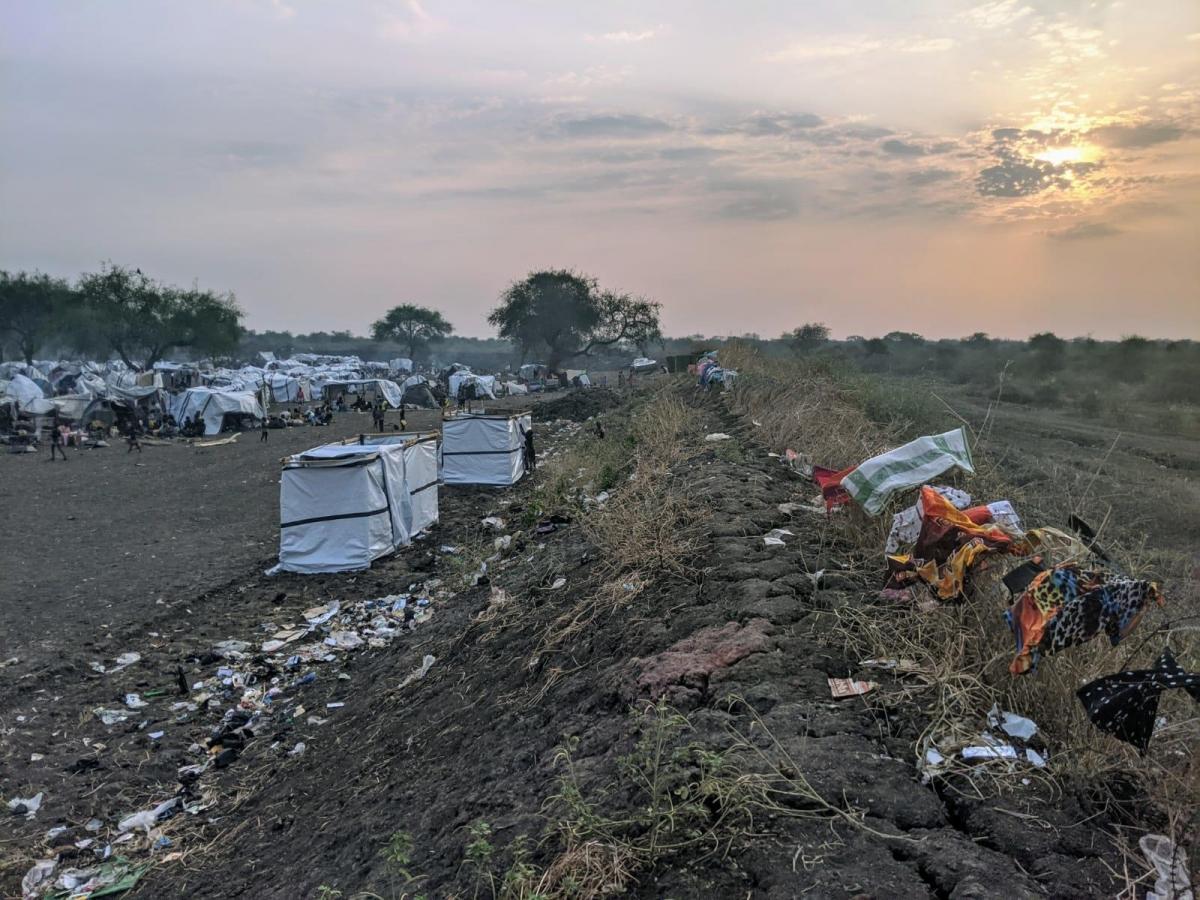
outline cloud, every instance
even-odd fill
[[[905,53],[914,53],[918,54],[942,52],[952,49],[957,43],[951,38],[945,37],[941,38],[917,38],[899,41],[894,48]]]
[[[755,115],[745,120],[735,129],[741,133],[752,136],[784,135],[794,131],[815,128],[824,124],[824,120],[815,114],[807,113],[799,114],[769,115]]]
[[[570,71],[548,78],[545,83],[550,86],[576,88],[583,88],[614,85],[625,81],[632,74],[633,69],[628,66],[613,68],[602,64],[589,67],[581,72]]]
[[[779,194],[765,193],[758,196],[745,197],[726,204],[717,211],[720,218],[762,221],[776,221],[794,216],[799,210],[799,205],[794,198]]]
[[[935,168],[931,168],[910,172],[906,177],[908,183],[915,186],[923,186],[949,180],[955,177],[956,173],[952,170]]]
[[[1032,6],[1024,5],[1018,0],[994,0],[971,8],[960,14],[959,18],[978,28],[988,30],[1006,27],[1011,25],[1034,12]]]
[[[443,23],[428,13],[424,8],[420,0],[403,0],[403,3],[393,4],[401,8],[396,12],[388,13],[383,18],[378,28],[378,34],[385,39],[406,42],[422,39],[442,28]]]
[[[1185,135],[1184,129],[1172,123],[1166,122],[1145,122],[1136,124],[1100,126],[1087,132],[1087,137],[1097,143],[1110,148],[1129,149],[1143,148],[1180,139]]]
[[[679,147],[665,148],[659,151],[659,157],[664,160],[676,162],[693,161],[698,161],[702,162],[710,160],[726,155],[726,151],[706,146],[690,146],[686,147]]]
[[[607,115],[595,115],[560,121],[559,126],[564,135],[574,138],[610,137],[615,138],[636,138],[647,137],[666,133],[672,130],[669,124],[658,118],[632,114],[609,114]]]
[[[798,62],[846,58],[873,52],[883,48],[886,44],[879,40],[860,35],[809,43],[801,42],[794,43],[779,51],[768,55],[767,60],[773,62]]]
[[[904,157],[912,157],[925,155],[927,151],[924,147],[896,139],[890,139],[885,141],[880,145],[883,152],[890,155]]]
[[[662,25],[638,31],[628,30],[622,30],[605,33],[597,36],[589,35],[588,41],[605,41],[617,43],[639,43],[650,40],[661,34],[664,30]]]
[[[1047,232],[1047,236],[1054,240],[1063,241],[1071,241],[1088,240],[1109,237],[1122,234],[1123,230],[1113,225],[1101,222],[1094,222],[1090,223],[1080,223],[1061,229]]]

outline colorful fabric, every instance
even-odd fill
[[[961,427],[942,434],[922,437],[864,462],[844,477],[842,482],[848,494],[870,515],[879,515],[891,495],[898,491],[919,486],[953,468],[957,467],[972,474],[974,470],[965,430]]]
[[[895,554],[901,546],[915,542],[919,536],[922,524],[922,513],[920,501],[894,515],[891,529],[885,545],[885,554]],[[959,510],[968,509],[972,499],[970,494],[952,487],[935,485],[932,489],[948,499]]]
[[[922,526],[913,550],[914,554],[922,558],[944,560],[959,546],[967,541],[978,538],[997,548],[1006,548],[1014,544],[1014,536],[990,521],[990,509],[981,506],[982,514],[976,512],[975,518],[959,509],[948,499],[933,488],[924,485],[921,489],[919,502],[922,514]],[[986,521],[979,523],[974,519],[985,517]]]
[[[849,503],[851,499],[842,484],[843,478],[855,470],[853,466],[839,471],[817,466],[812,466],[812,478],[821,490],[828,511],[832,511],[836,507]]]
[[[1040,653],[1050,654],[1088,641],[1104,632],[1114,646],[1136,626],[1149,600],[1163,603],[1157,584],[1101,572],[1080,571],[1075,564],[1064,564],[1037,575],[1019,599],[1004,615],[1013,632],[1017,651],[1009,670],[1018,675],[1035,669]]]
[[[1145,752],[1153,734],[1160,694],[1163,690],[1182,687],[1200,703],[1200,673],[1187,673],[1179,666],[1169,648],[1165,648],[1152,669],[1126,671],[1096,679],[1078,690],[1077,694],[1091,721],[1100,729]]]

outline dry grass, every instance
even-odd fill
[[[1074,692],[1095,677],[1130,668],[1149,667],[1168,640],[1179,661],[1191,672],[1200,668],[1200,606],[1189,560],[1183,554],[1148,551],[1143,540],[1111,527],[1120,517],[1120,490],[1112,473],[1048,473],[1032,491],[1019,489],[1006,477],[1016,453],[993,429],[990,416],[973,435],[977,473],[960,484],[981,500],[1008,498],[1030,526],[1063,522],[1069,512],[1078,512],[1097,524],[1106,546],[1129,573],[1143,577],[1150,572],[1165,581],[1169,608],[1149,611],[1137,630],[1117,649],[1100,640],[1045,659],[1036,673],[1014,678],[1006,670],[1014,652],[1011,633],[1001,616],[1011,601],[999,578],[1017,559],[993,556],[987,570],[972,577],[965,602],[923,613],[911,608],[850,605],[836,611],[825,640],[842,645],[852,658],[899,658],[915,660],[923,675],[904,680],[901,694],[920,707],[928,722],[913,751],[917,762],[929,746],[951,748],[978,736],[993,703],[1035,719],[1052,752],[1048,771],[1023,766],[1019,777],[1041,778],[1052,793],[1066,779],[1100,788],[1117,776],[1134,775],[1152,808],[1145,821],[1185,846],[1200,839],[1200,720],[1195,702],[1182,691],[1165,692],[1159,710],[1169,724],[1157,733],[1146,757],[1090,725]],[[739,370],[740,378],[728,401],[734,412],[761,424],[764,438],[777,449],[791,447],[818,464],[841,467],[900,443],[905,423],[874,424],[866,414],[858,394],[861,384],[802,363],[766,366],[749,350],[726,351],[723,362]],[[857,565],[882,574],[882,547],[890,520],[890,510],[873,520],[852,509],[831,518],[829,528]],[[954,783],[981,796],[1002,791],[1015,779],[1010,763],[964,769]],[[946,428],[962,418],[946,403]]]

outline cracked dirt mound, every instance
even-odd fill
[[[565,419],[576,422],[580,422],[613,409],[621,404],[621,396],[617,391],[603,387],[594,387],[586,390],[572,391],[560,396],[538,402],[535,408],[539,416],[544,419]]]
[[[1048,796],[1040,785],[1016,785],[1004,799],[938,795],[913,766],[913,744],[923,726],[919,711],[887,704],[888,678],[873,699],[831,700],[827,678],[854,675],[853,663],[821,638],[827,612],[847,604],[869,608],[870,587],[849,573],[826,578],[817,589],[809,572],[838,573],[841,548],[830,545],[818,519],[781,514],[779,504],[811,499],[811,489],[779,466],[719,404],[682,389],[686,422],[659,482],[710,516],[689,568],[617,575],[577,508],[569,524],[538,534],[547,499],[527,481],[511,492],[445,490],[442,523],[426,551],[401,554],[366,574],[297,581],[284,587],[255,577],[205,601],[215,611],[234,602],[265,618],[338,595],[346,599],[391,593],[414,580],[455,574],[462,564],[432,548],[480,540],[478,520],[495,512],[507,518],[514,537],[508,556],[489,567],[489,579],[438,605],[432,619],[384,650],[349,657],[341,667],[348,679],[322,677],[302,689],[308,709],[343,701],[332,722],[315,728],[294,724],[251,744],[238,765],[216,776],[221,802],[181,827],[179,844],[194,851],[151,872],[134,893],[138,897],[350,897],[364,890],[383,896],[530,896],[745,897],[1110,897],[1113,888],[1102,860],[1110,851],[1097,812],[1077,797]],[[765,545],[762,535],[783,525],[795,534],[780,548]],[[704,447],[701,436],[717,429],[735,436],[719,450]],[[427,654],[437,658],[425,678],[399,688]],[[584,455],[612,451],[580,433]],[[643,492],[636,467],[619,491]],[[182,754],[160,768],[165,791]],[[308,745],[300,757],[281,752],[299,739]],[[549,640],[566,622],[573,622],[569,640]],[[624,407],[605,416],[610,425],[631,413]],[[120,772],[96,781],[119,784]]]

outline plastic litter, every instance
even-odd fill
[[[306,610],[303,614],[305,619],[312,625],[318,625],[323,624],[335,616],[340,611],[340,602],[336,600],[328,604]]]
[[[716,442],[730,440],[731,436],[725,433],[718,432],[707,434],[704,441],[711,442]]]
[[[567,581],[566,577],[562,576],[557,576],[554,580],[550,587],[551,590],[556,590],[560,589],[566,585]]]
[[[306,744],[303,742],[297,742],[293,748],[289,750],[287,756],[294,757],[302,755],[306,749]]]
[[[1007,711],[1001,711],[996,703],[992,708],[987,717],[989,726],[993,728],[999,728],[1011,737],[1019,738],[1024,741],[1030,740],[1038,730],[1036,723],[1032,720]]]
[[[1178,847],[1169,837],[1157,834],[1146,834],[1139,839],[1139,847],[1157,877],[1153,891],[1146,893],[1146,900],[1195,900],[1190,879],[1188,861],[1186,852],[1182,847]]]
[[[481,519],[481,524],[496,530],[501,530],[505,527],[505,523],[502,518],[495,516],[489,516]]]
[[[119,821],[118,826],[118,831],[124,833],[139,828],[143,829],[148,834],[157,822],[168,817],[174,810],[178,802],[178,798],[172,798],[151,809],[139,811]]]
[[[794,534],[786,529],[776,528],[767,533],[764,537],[764,543],[768,546],[783,546],[785,543],[784,536],[794,536]]]
[[[33,819],[38,811],[41,805],[44,795],[42,791],[30,798],[14,798],[8,801],[8,808],[13,815],[19,816],[23,816],[27,819]]]
[[[874,682],[857,680],[846,678],[832,678],[826,678],[831,691],[831,696],[835,699],[844,699],[865,694],[877,688],[878,684]]]
[[[131,709],[137,709],[145,707],[149,705],[146,701],[141,698],[138,693],[126,693],[124,700],[126,706]]]
[[[23,897],[32,897],[40,893],[40,887],[49,881],[57,864],[57,859],[43,859],[37,861],[26,873],[21,882],[22,893]]]
[[[969,760],[980,759],[1014,759],[1018,757],[1017,749],[1009,744],[995,742],[988,736],[984,734],[983,739],[990,742],[986,744],[964,747],[961,752],[962,757]]]
[[[128,715],[125,711],[117,709],[112,709],[101,707],[97,707],[93,711],[96,716],[101,720],[104,725],[109,726],[115,725],[128,720]]]
[[[436,658],[432,655],[425,655],[423,659],[422,664],[411,673],[398,685],[402,689],[414,682],[424,678],[428,673],[432,666],[436,662]]]

